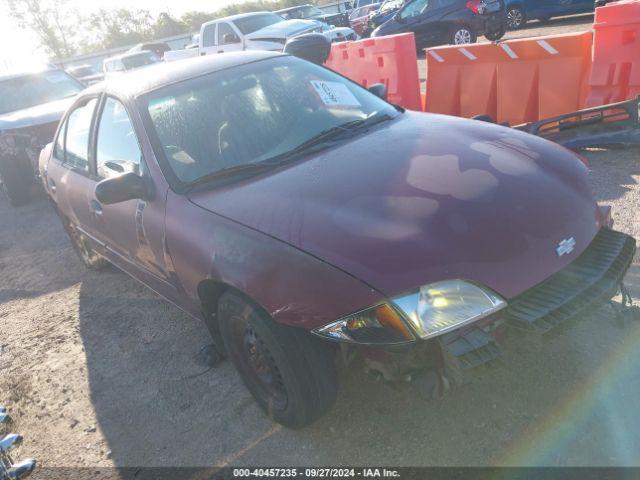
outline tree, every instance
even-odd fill
[[[198,31],[203,23],[213,20],[218,17],[217,12],[190,11],[182,15],[180,19],[181,22],[189,32]]]
[[[134,10],[123,8],[115,9],[101,9],[89,16],[86,29],[89,34],[86,43],[90,50],[110,49],[140,43],[153,38],[155,21],[149,11],[140,9]]]
[[[154,38],[159,38],[168,37],[181,34],[189,31],[188,26],[181,20],[176,19],[166,12],[161,12],[155,20],[153,27],[153,32]]]
[[[73,55],[77,50],[74,42],[75,36],[73,26],[70,21],[77,12],[70,12],[64,7],[68,0],[6,0],[11,16],[16,19],[21,27],[31,29],[36,35],[41,45],[57,60]]]

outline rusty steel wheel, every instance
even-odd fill
[[[222,295],[218,304],[218,318],[220,333],[229,357],[240,374],[245,384],[263,410],[274,420],[289,428],[300,428],[312,422],[332,407],[337,395],[337,376],[334,361],[334,351],[331,345],[314,337],[307,331],[278,324],[268,314],[238,293],[229,291]]]
[[[71,242],[73,248],[86,267],[96,270],[104,268],[109,263],[106,259],[92,249],[87,239],[69,220],[61,217],[63,224]]]

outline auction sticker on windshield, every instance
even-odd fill
[[[325,105],[337,107],[360,107],[361,104],[345,84],[337,82],[332,82],[313,80],[309,83],[311,83]]]

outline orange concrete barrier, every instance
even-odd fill
[[[615,2],[596,9],[594,24],[593,64],[589,80],[589,92],[586,102],[585,107],[597,106],[635,98],[640,92],[640,1],[631,1]]]
[[[421,110],[421,102],[418,73],[416,48],[413,33],[383,37],[371,38],[357,41],[336,43],[332,45],[330,56],[325,64],[329,68],[366,87],[376,83],[383,83],[387,88],[389,101],[412,110]]]
[[[427,77],[425,111],[468,117],[489,113],[496,121],[516,124],[533,121],[567,113],[582,108],[587,94],[587,79],[591,61],[592,32],[513,40],[494,44],[478,44],[427,49]]]

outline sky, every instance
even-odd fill
[[[192,10],[209,11],[214,11],[230,3],[238,3],[244,0],[117,0],[69,0],[69,6],[79,11],[81,15],[86,15],[101,8],[115,8],[146,9],[155,14],[165,10],[176,16]],[[47,57],[39,46],[36,38],[32,33],[19,27],[14,19],[10,16],[5,0],[0,0],[0,69],[5,61],[20,62],[24,60],[35,61],[46,61]]]

